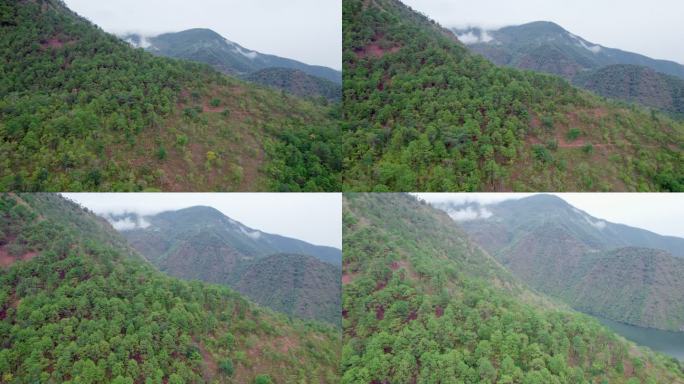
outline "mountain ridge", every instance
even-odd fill
[[[653,59],[645,55],[608,47],[590,42],[568,31],[554,22],[539,21],[529,23],[487,30],[479,27],[471,27],[463,29],[453,28],[456,35],[461,37],[470,49],[482,55],[498,65],[507,66],[544,72],[564,77],[575,85],[596,93],[602,96],[636,103],[648,107],[662,110],[679,117],[684,116],[684,65],[670,60]]]
[[[338,84],[341,84],[341,72],[328,67],[303,63],[296,60],[280,57],[275,55],[265,54],[245,48],[210,29],[204,28],[196,28],[181,31],[164,33],[154,36],[143,36],[139,34],[125,34],[120,37],[133,45],[159,55],[178,58],[182,58],[207,63],[222,72],[240,75],[246,75],[267,68],[280,68],[297,69],[315,77],[319,77]]]
[[[486,205],[488,216],[457,222],[471,238],[493,255],[517,276],[536,290],[557,298],[576,309],[609,319],[639,326],[678,331],[684,329],[684,286],[684,238],[665,236],[653,232],[622,224],[616,224],[593,216],[576,208],[559,197],[551,195],[535,195]],[[441,203],[433,205],[444,210],[454,218],[466,206]]]
[[[173,211],[167,211],[137,219],[125,216],[128,221],[140,223],[144,219],[145,225],[121,230],[121,234],[127,239],[130,245],[144,256],[150,263],[169,275],[188,280],[199,280],[228,286],[241,292],[256,302],[281,312],[307,319],[321,320],[339,326],[339,306],[341,250],[333,247],[314,245],[301,240],[268,233],[247,226],[227,216],[215,208],[203,206],[195,206]],[[113,221],[122,220],[122,216],[108,218]]]

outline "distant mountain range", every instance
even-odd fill
[[[341,96],[341,72],[324,66],[309,65],[298,61],[269,54],[265,54],[249,49],[227,39],[210,29],[192,29],[179,32],[167,33],[156,36],[145,36],[138,34],[128,34],[120,37],[136,47],[142,48],[156,55],[189,60],[208,64],[222,72],[241,77],[247,80],[277,88],[302,96],[321,95],[327,98],[338,100]],[[267,77],[263,72],[264,70],[269,70]]]
[[[684,81],[676,81],[684,78],[684,65],[671,61],[653,59],[643,55],[603,46],[586,40],[551,22],[539,21],[516,26],[508,26],[493,31],[475,27],[453,29],[454,33],[473,51],[481,54],[496,64],[550,73],[571,80],[574,84],[593,91],[600,95],[638,103],[673,113],[684,113]]]
[[[483,206],[477,204],[457,205],[447,203],[436,205],[458,220],[461,227],[479,244],[524,281],[537,290],[563,300],[576,309],[610,319],[636,325],[671,330],[684,330],[684,238],[662,236],[646,230],[609,222],[592,216],[551,195],[535,195],[531,197]],[[460,214],[466,210],[477,213],[477,217],[471,220],[462,220]]]
[[[227,285],[237,290],[259,303],[288,314],[339,324],[340,298],[341,251],[335,248],[313,245],[300,240],[267,233],[249,227],[210,207],[198,206],[144,217],[132,214],[107,217],[135,249],[160,270],[176,277],[191,280],[198,280]]]

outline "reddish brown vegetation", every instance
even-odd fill
[[[376,309],[376,319],[379,320],[383,320],[384,318],[384,313],[385,311],[383,306],[378,306]]]

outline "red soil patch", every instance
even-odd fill
[[[352,279],[350,275],[346,274],[343,274],[342,279],[342,284],[347,284],[351,283]]]
[[[60,48],[64,46],[64,42],[61,41],[55,38],[53,38],[42,44],[41,45],[42,47],[47,48]]]
[[[0,246],[0,266],[5,268],[10,266],[16,262],[20,260],[27,261],[32,259],[38,255],[38,252],[34,251],[30,251],[19,257],[11,255],[8,251],[6,246]]]
[[[395,53],[401,49],[401,46],[396,46],[385,49],[376,43],[372,43],[355,52],[358,58],[363,58],[372,57],[376,58],[380,58],[386,54],[391,53]]]
[[[384,318],[384,313],[385,311],[383,306],[378,306],[376,309],[376,319],[379,320],[383,320]]]
[[[402,46],[393,46],[389,48],[384,48],[380,46],[379,41],[383,41],[384,35],[380,33],[375,35],[372,39],[372,42],[360,49],[357,49],[355,52],[358,58],[363,58],[370,57],[379,58],[383,56],[388,53],[394,53],[400,50]]]
[[[440,306],[437,306],[435,309],[435,316],[438,318],[442,317],[444,313],[444,309]]]
[[[278,339],[276,343],[280,344],[279,347],[280,352],[285,353],[286,353],[290,350],[295,348],[299,345],[298,344],[296,340],[289,337],[283,337]]]
[[[197,345],[201,355],[206,365],[206,369],[204,373],[205,377],[211,380],[217,374],[218,370],[218,365],[212,354],[206,349],[203,343],[199,342]]]
[[[400,266],[398,262],[394,261],[393,261],[390,266],[390,268],[394,271],[398,270]]]
[[[210,106],[212,105],[205,105],[207,104],[203,105],[203,112],[219,113],[224,111],[225,109],[225,108],[220,106],[216,107]]]
[[[43,49],[56,49],[61,48],[65,45],[72,44],[76,42],[73,40],[63,41],[56,37],[52,38],[43,42],[40,44]]]

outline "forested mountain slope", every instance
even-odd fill
[[[611,332],[589,317],[551,305],[525,288],[486,253],[472,243],[447,215],[408,195],[388,194],[345,194],[344,199],[343,323],[344,343],[342,360],[343,382],[398,383],[447,382],[474,383],[684,383],[684,373],[676,360],[638,348]]]
[[[642,326],[670,330],[684,330],[684,239],[660,235],[641,229],[613,223],[594,217],[570,205],[559,197],[547,195],[537,195],[486,206],[490,216],[459,223],[473,240],[486,249],[522,280],[538,291],[560,299],[576,309],[616,321]],[[438,206],[451,215],[463,207],[443,204]]]
[[[45,190],[72,191],[161,189],[166,191],[219,190],[339,190],[341,161],[337,122],[339,106],[323,106],[249,84],[218,73],[203,65],[156,57],[133,47],[74,14],[59,0],[4,1],[0,7],[0,168],[0,190]]]
[[[312,76],[322,78],[335,83],[341,83],[341,73],[331,68],[305,64],[294,60],[257,52],[247,48],[227,39],[210,29],[197,28],[178,32],[167,33],[156,36],[144,36],[137,34],[130,34],[121,37],[126,41],[136,46],[141,47],[154,54],[206,63],[218,70],[229,74],[246,75],[268,68],[283,68],[299,70]]]
[[[300,240],[266,233],[246,226],[224,215],[212,207],[193,207],[143,217],[146,227],[121,231],[131,245],[160,270],[174,276],[190,280],[194,279],[227,285],[236,289],[257,302],[282,312],[304,318],[322,320],[339,325],[341,251],[335,248],[313,245]]]
[[[591,72],[579,74],[573,79],[573,83],[581,87],[592,91],[602,96],[624,100],[663,110],[681,118],[684,114],[684,79],[660,73],[645,67],[632,65],[611,65]]]
[[[571,33],[555,23],[539,21],[516,26],[510,26],[494,30],[484,30],[480,28],[454,29],[455,33],[463,39],[470,49],[484,56],[496,64],[550,73],[564,77],[576,85],[594,92],[602,96],[634,102],[671,113],[680,117],[684,114],[684,65],[664,60],[657,60],[641,55],[595,44]]]
[[[113,382],[118,384],[139,382],[164,383],[243,383],[338,382],[339,333],[331,327],[289,319],[253,304],[228,288],[194,282],[190,283],[166,276],[151,267],[103,220],[58,196],[49,194],[0,194],[0,253],[4,262],[0,274],[0,374],[4,383],[54,382],[85,383]]]
[[[309,255],[287,254],[276,254],[255,260],[247,265],[238,273],[233,278],[229,285],[256,302],[278,311],[306,319],[313,319],[327,322],[341,327],[341,269],[328,263],[324,263]]]
[[[396,0],[350,0],[343,3],[344,131],[345,169],[343,179],[346,190],[466,190],[580,190],[681,190],[683,169],[682,148],[684,125],[663,116],[602,101],[597,97],[573,87],[562,79],[532,72],[497,67],[478,55],[472,54],[448,31]]]
[[[300,97],[322,97],[331,101],[340,101],[342,93],[342,85],[317,77],[309,75],[299,70],[283,68],[268,68],[251,73],[244,77],[245,80],[282,90]]]

